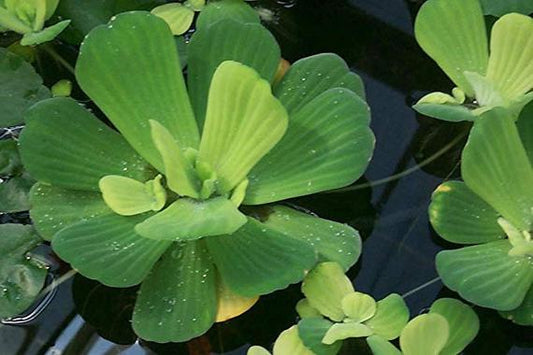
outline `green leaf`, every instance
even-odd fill
[[[51,90],[53,97],[67,97],[71,96],[72,90],[72,82],[66,79],[62,79],[58,81],[51,87]]]
[[[336,323],[327,331],[322,340],[323,344],[332,344],[340,340],[351,338],[367,337],[373,334],[372,330],[364,324],[352,322],[347,323]]]
[[[22,162],[21,164],[17,143],[14,139],[4,139],[0,141],[0,176],[5,177],[19,175],[23,171]]]
[[[424,103],[419,101],[418,103],[413,106],[413,109],[420,113],[426,116],[443,120],[453,122],[470,121],[474,121],[477,117],[475,113],[470,109],[462,105],[452,104],[442,104]]]
[[[47,272],[45,265],[31,258],[26,258],[26,253],[30,251],[42,242],[31,226],[16,224],[2,224],[0,227],[0,254],[2,257],[0,260],[0,318],[6,318],[14,316],[24,311],[33,303],[43,286]]]
[[[162,209],[166,202],[166,192],[161,183],[162,176],[158,175],[155,179],[144,183],[130,178],[116,175],[108,175],[100,179],[99,184],[100,191],[102,192],[102,197],[108,206],[116,213],[120,215],[127,216],[134,215],[150,211],[158,211]]]
[[[512,310],[520,305],[533,280],[533,262],[530,258],[521,256],[515,257],[507,255],[512,247],[508,240],[490,242],[486,244],[448,251],[443,251],[437,254],[436,261],[437,270],[445,285],[458,293],[465,299],[478,305],[499,310]]]
[[[299,336],[298,327],[295,325],[282,332],[277,339],[274,345],[273,351],[273,355],[284,355],[288,354],[295,355],[315,355],[310,349],[306,348]]]
[[[533,326],[533,285],[532,285],[524,298],[523,302],[519,307],[514,309],[510,311],[504,311],[499,313],[505,318],[508,319],[517,324],[525,326]]]
[[[458,87],[462,89],[468,96],[472,97],[474,93],[471,86],[464,76],[465,71],[477,72],[483,76],[486,71],[488,60],[487,38],[485,25],[482,10],[478,0],[428,0],[423,4],[418,13],[415,24],[415,35],[419,44],[428,55],[433,59]]]
[[[309,103],[326,91],[335,88],[345,88],[357,94],[361,99],[365,99],[365,94],[362,80],[358,75],[350,71],[349,67],[343,59],[336,54],[328,53],[322,53],[301,59],[292,64],[280,83],[275,87],[274,92],[288,111],[291,116],[296,113]]]
[[[258,346],[253,346],[249,348],[246,354],[249,355],[271,355],[271,353],[267,350],[265,348]]]
[[[449,331],[449,327],[446,318],[438,314],[424,314],[418,316],[409,322],[403,330],[400,337],[400,345],[404,355],[438,355],[444,348],[447,342]]]
[[[287,236],[305,241],[317,251],[319,257],[319,261],[334,261],[340,264],[345,271],[355,264],[361,253],[361,240],[358,232],[347,224],[343,224],[327,220],[283,206],[273,206],[271,212],[263,223],[269,227],[283,233]]]
[[[429,209],[429,215],[432,226],[442,238],[454,243],[465,244],[472,244],[483,243],[500,239],[506,236],[497,222],[499,215],[494,209],[477,195],[471,191],[465,183],[456,181],[442,183],[433,193]]]
[[[259,296],[245,297],[239,295],[230,290],[224,282],[223,282],[218,275],[216,283],[217,287],[217,312],[215,322],[222,322],[236,317],[246,312],[259,300]]]
[[[19,140],[21,157],[25,167],[34,178],[42,182],[60,187],[72,189],[98,191],[98,183],[101,177],[108,175],[123,175],[143,182],[151,173],[146,170],[146,163],[127,143],[118,133],[107,126],[73,100],[68,98],[54,98],[39,103],[26,112],[26,125]]]
[[[19,177],[13,177],[6,181],[0,184],[0,212],[6,213],[26,211],[30,209],[29,198],[29,192],[35,181],[35,180],[26,174]]]
[[[351,321],[360,323],[365,321],[373,317],[376,312],[376,302],[370,295],[359,292],[354,292],[346,295],[342,300],[341,305],[344,313]]]
[[[68,262],[85,277],[97,280],[105,285],[113,287],[129,287],[140,283],[146,276],[154,264],[170,245],[168,241],[156,241],[141,237],[134,232],[134,226],[145,218],[145,215],[126,217],[112,214],[110,215],[103,215],[87,220],[80,219],[80,221],[60,230],[54,237],[52,241],[52,246],[55,252],[64,260]]]
[[[249,67],[233,61],[226,61],[219,66],[214,74],[210,89],[206,116],[206,120],[198,155],[198,162],[209,163],[217,174],[219,184],[218,189],[222,192],[229,192],[243,180],[252,168],[281,138],[285,132],[288,123],[286,111],[276,98],[272,96],[269,83],[262,79],[259,74]]]
[[[372,335],[366,339],[367,342],[371,350],[374,355],[401,355],[402,353],[393,345],[389,342],[383,338],[377,335]]]
[[[87,220],[104,215],[110,215],[115,213],[105,204],[100,193],[84,191],[68,190],[40,183],[36,183],[30,191],[30,202],[31,206],[30,215],[36,229],[45,240],[50,241],[57,232],[62,229],[81,220]]]
[[[182,342],[204,334],[214,323],[217,305],[215,279],[215,270],[208,253],[203,242],[175,243],[165,254],[142,284],[134,310],[133,321],[133,327],[136,333],[143,339],[159,342]]]
[[[203,11],[199,19],[199,28],[192,37],[188,49],[188,89],[199,126],[203,128],[206,112],[209,88],[215,71],[221,63],[227,60],[232,60],[250,67],[257,71],[261,77],[270,82],[274,78],[280,59],[280,49],[273,35],[265,28],[257,23],[244,24],[233,20],[223,20],[207,27],[200,26],[202,16],[207,12]],[[207,6],[215,6],[219,3]]]
[[[467,143],[462,154],[462,173],[464,181],[470,189],[488,203],[506,219],[517,228],[521,230],[529,230],[533,221],[533,214],[531,210],[533,203],[533,170],[520,139],[517,129],[512,119],[505,110],[498,110],[494,109],[482,115],[472,129]]]
[[[322,318],[322,317],[321,313],[310,305],[308,300],[305,298],[298,301],[295,308],[300,318],[304,319],[305,318],[310,318],[315,317]]]
[[[315,251],[307,243],[286,236],[252,218],[248,218],[248,222],[233,234],[206,238],[207,245],[223,281],[231,290],[240,295],[250,297],[269,293],[286,287],[291,284],[301,281],[307,271],[312,268],[316,261]]]
[[[372,329],[374,333],[387,340],[391,340],[397,338],[409,320],[409,310],[405,302],[401,296],[397,294],[391,294],[377,302],[377,309],[375,315],[370,319],[363,323]]]
[[[33,46],[47,42],[52,40],[56,38],[60,33],[64,31],[66,27],[70,24],[71,20],[64,20],[37,32],[25,33],[20,42],[22,46]]]
[[[476,100],[479,106],[484,107],[488,107],[505,106],[506,102],[504,97],[500,91],[497,87],[495,83],[483,76],[475,72],[464,71],[465,77],[471,85],[474,91]]]
[[[169,3],[167,4],[161,5],[153,9],[151,13],[163,19],[169,26],[173,34],[177,36],[185,33],[189,29],[193,22],[194,16],[194,12],[195,11],[180,3]]]
[[[492,28],[491,39],[491,53],[487,70],[487,78],[496,84],[502,93],[509,98],[514,98],[527,92],[533,88],[533,67],[528,59],[533,57],[533,20],[528,16],[514,13],[503,16],[496,22]]]
[[[514,12],[523,14],[527,15],[533,13],[533,3],[529,0],[508,0],[504,1],[498,0],[481,0],[482,7],[485,15],[490,15],[494,16],[499,17],[505,14]]]
[[[42,80],[29,63],[25,62],[23,58],[0,47],[0,81],[2,84],[0,87],[0,107],[3,107],[0,111],[0,127],[6,127],[16,125],[23,122],[23,112],[29,107],[38,101],[50,97],[51,95],[48,89],[42,85]]]
[[[533,109],[533,102],[524,107],[517,121],[517,128],[519,132],[522,143],[524,147],[529,158],[530,164],[533,164]]]
[[[162,211],[147,219],[135,227],[136,232],[146,238],[157,240],[188,241],[210,236],[214,236],[233,233],[248,221],[246,218],[231,201],[223,197],[218,197],[203,201],[184,198],[180,198]]]
[[[334,262],[325,262],[319,264],[307,274],[302,284],[302,291],[308,300],[310,305],[322,314],[334,321],[338,322],[343,320],[345,316],[342,307],[342,301],[345,296],[351,293],[355,292],[351,281],[344,275],[344,271],[340,265]]]
[[[370,114],[368,106],[361,98],[347,89],[335,88],[321,94],[305,106],[290,116],[288,130],[284,137],[274,148],[249,174],[250,183],[244,204],[261,204],[346,186],[358,179],[364,172],[372,155],[375,138],[369,127]]]
[[[230,19],[245,24],[249,23],[254,24],[260,24],[260,19],[258,13],[242,0],[226,0],[222,1],[210,2],[202,11],[197,21],[197,28],[201,30],[208,27],[221,20]]]
[[[178,145],[168,130],[155,120],[149,121],[152,132],[152,139],[162,158],[167,184],[171,190],[183,196],[187,196],[195,198],[199,198],[200,183],[191,162],[187,158],[184,151]]]
[[[161,172],[163,172],[163,163],[159,152],[155,146],[148,124],[151,119],[160,122],[172,135],[180,147],[198,147],[199,135],[187,94],[174,39],[167,24],[160,18],[145,12],[131,12],[119,15],[106,26],[102,26],[92,31],[84,40],[76,67],[76,77],[81,87],[106,115],[136,151]]]
[[[429,314],[435,313],[444,317],[448,323],[449,329],[449,336],[445,346],[440,353],[445,354],[459,354],[476,336],[479,330],[479,318],[471,307],[457,300],[449,298],[442,298],[434,302],[430,309]]]
[[[333,324],[332,322],[322,318],[307,318],[299,321],[297,327],[299,336],[305,347],[311,350],[315,355],[336,355],[339,351],[342,345],[342,342],[335,342],[331,344],[325,344],[321,342],[324,336]]]

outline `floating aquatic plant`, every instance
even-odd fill
[[[355,229],[282,206],[252,207],[351,184],[364,172],[372,153],[374,138],[369,126],[369,110],[362,98],[362,82],[337,55],[325,54],[297,61],[272,91],[270,84],[280,62],[279,46],[255,16],[250,22],[214,18],[206,8],[198,20],[198,28],[189,45],[188,88],[184,82],[174,39],[166,22],[147,12],[120,14],[107,25],[95,29],[84,39],[76,68],[76,80],[120,133],[109,128],[71,98],[53,98],[37,104],[28,113],[20,141],[23,163],[38,181],[31,193],[31,216],[39,233],[52,242],[53,250],[82,274],[114,288],[141,284],[133,316],[133,328],[140,337],[155,341],[183,341],[202,334],[214,323],[243,313],[256,302],[257,297],[301,280],[317,261],[335,260],[346,270],[358,259],[361,241]]]
[[[416,18],[415,33],[417,41],[424,50],[442,69],[457,86],[450,95],[439,92],[429,94],[419,100],[414,109],[425,115],[450,121],[474,120],[482,113],[495,107],[505,107],[517,116],[524,105],[533,99],[533,95],[530,91],[533,86],[533,19],[528,16],[516,13],[506,14],[496,21],[492,28],[490,40],[490,57],[484,19],[479,0],[428,0],[421,8]]]
[[[44,24],[54,13],[59,3],[59,0],[2,0],[0,3],[0,32],[5,31],[13,31],[23,35],[20,44],[26,46],[31,45],[35,45],[49,41],[53,39],[63,31],[69,24],[71,20],[64,20],[48,27],[44,29]]]
[[[472,246],[441,252],[436,257],[437,270],[444,283],[467,300],[476,304],[502,311],[509,311],[506,316],[520,324],[533,324],[533,314],[531,304],[533,277],[533,243],[531,236],[533,221],[533,185],[531,121],[533,117],[528,105],[515,125],[512,115],[503,109],[499,109],[484,113],[475,123],[462,155],[462,176],[465,182],[453,181],[444,183],[434,192],[429,210],[431,223],[439,235],[448,241],[459,244],[477,244]],[[525,128],[519,132],[517,126]]]
[[[188,0],[183,3],[174,2],[158,6],[151,11],[151,13],[165,20],[171,29],[172,33],[175,35],[181,35],[187,31],[191,26],[193,22],[195,14],[203,9],[205,5],[205,0]]]
[[[282,332],[274,344],[273,355],[335,355],[341,350],[343,340],[351,338],[365,338],[373,353],[379,355],[404,354],[408,355],[423,354],[458,354],[475,338],[479,329],[479,319],[471,308],[458,300],[445,298],[435,301],[427,314],[420,315],[409,321],[409,311],[402,297],[396,294],[392,294],[377,302],[369,295],[355,291],[351,282],[344,274],[342,267],[334,262],[327,262],[317,265],[306,277],[302,285],[302,291],[306,297],[298,303],[296,309],[301,319],[298,324]],[[270,354],[265,348],[254,346],[248,350],[248,355],[263,355]],[[389,341],[400,337],[401,352]]]

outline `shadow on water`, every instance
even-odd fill
[[[355,282],[357,289],[381,298],[392,292],[405,295],[412,315],[422,312],[438,297],[457,296],[443,287],[437,277],[434,265],[434,255],[448,245],[435,235],[428,222],[427,209],[432,191],[444,180],[460,176],[460,153],[469,129],[468,124],[450,124],[417,115],[410,107],[414,100],[429,91],[447,91],[453,85],[433,62],[419,48],[413,36],[413,19],[422,1],[412,0],[277,0],[252,1],[265,16],[266,23],[280,42],[283,56],[290,61],[321,52],[334,52],[345,58],[351,68],[365,80],[368,103],[372,110],[372,127],[377,139],[374,157],[364,178],[341,192],[319,194],[290,200],[288,203],[310,210],[322,217],[350,224],[359,230],[364,240],[362,259],[348,274]],[[244,354],[250,343],[270,347],[278,334],[297,321],[294,305],[302,296],[297,285],[264,297],[248,312],[232,320],[216,325],[204,336],[182,344],[158,344],[136,340],[129,321],[137,288],[121,289],[110,288],[78,275],[61,285],[53,301],[37,319],[24,327],[4,326],[0,329],[1,354],[187,354],[198,355],[214,353]],[[533,341],[531,333],[500,318],[496,312],[476,307],[482,326],[480,336],[465,350],[465,354],[529,354]],[[350,340],[343,345],[342,354],[369,353],[364,341]],[[51,84],[69,74],[58,68],[45,72],[45,83]],[[27,222],[27,213],[0,217],[0,222]],[[69,60],[74,60],[75,54],[70,46],[55,48]],[[376,184],[372,183],[399,173],[401,178]],[[77,88],[73,96],[87,100]],[[426,164],[426,160],[437,153],[441,155]]]

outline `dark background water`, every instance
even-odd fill
[[[440,283],[435,270],[434,255],[444,247],[453,247],[440,240],[429,224],[427,214],[431,193],[442,181],[459,177],[459,156],[469,128],[468,124],[449,124],[418,115],[409,107],[417,98],[429,91],[448,91],[453,85],[436,65],[419,48],[413,36],[413,22],[421,1],[411,0],[310,0],[297,2],[290,0],[266,0],[251,2],[269,12],[270,18],[266,23],[278,39],[284,57],[290,61],[321,52],[334,52],[343,57],[365,82],[368,102],[372,110],[372,127],[377,139],[374,157],[364,177],[349,191],[326,193],[295,199],[289,202],[311,210],[322,217],[350,224],[359,230],[364,238],[363,253],[359,262],[349,273],[359,291],[368,293],[379,299],[393,292],[404,295],[413,316],[425,310],[438,297],[457,297]],[[270,348],[279,333],[296,322],[295,304],[302,297],[298,285],[262,298],[249,312],[235,319],[215,326],[205,335],[184,344],[156,344],[137,340],[129,325],[136,289],[112,289],[77,275],[60,285],[52,302],[38,318],[26,326],[4,326],[0,328],[0,355],[25,354],[208,354],[213,353],[244,354],[251,343]],[[530,328],[516,326],[500,318],[497,313],[475,307],[481,319],[481,331],[475,341],[465,350],[465,354],[533,354],[533,333]],[[43,65],[45,83],[49,85],[69,74],[60,65]],[[354,340],[345,343],[342,354],[369,354],[363,341]],[[58,46],[57,50],[70,60],[76,55],[69,46]],[[59,263],[54,271],[59,275],[69,270]],[[11,218],[26,218],[24,214],[16,216],[2,216],[0,222]],[[379,181],[395,174],[403,175],[390,181]]]

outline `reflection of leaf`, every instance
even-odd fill
[[[106,339],[118,344],[133,344],[138,337],[133,333],[130,322],[137,291],[137,287],[125,288],[113,288],[105,286],[95,281],[86,278],[78,274],[75,277],[72,287],[74,300],[76,307],[76,311],[91,325],[96,328],[99,335]]]
[[[32,227],[18,224],[1,224],[0,230],[0,318],[4,318],[16,315],[28,308],[34,301],[42,287],[47,273],[46,268],[42,264],[27,258],[25,255],[39,244],[41,240],[35,233]]]
[[[50,97],[50,93],[48,89],[42,85],[42,80],[29,63],[26,63],[22,58],[0,47],[0,84],[0,108],[0,127],[6,127],[22,123],[23,119],[22,115],[23,111],[34,103],[42,99]]]

